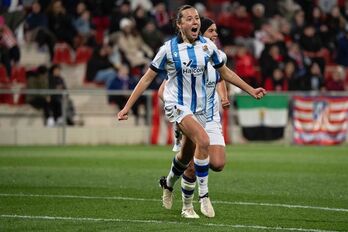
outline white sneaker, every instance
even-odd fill
[[[194,211],[193,207],[189,208],[183,208],[181,214],[182,217],[184,218],[195,219],[199,218],[199,215]]]
[[[205,197],[204,197],[199,200],[201,207],[200,206],[201,213],[207,217],[211,218],[215,217],[215,212],[212,205],[210,200],[208,196],[207,196]]]
[[[162,203],[163,207],[167,209],[171,209],[173,204],[173,195],[172,191],[171,191],[167,189],[163,188]]]
[[[173,188],[168,187],[166,183],[166,177],[164,176],[162,176],[159,181],[159,184],[160,186],[163,190],[162,201],[163,207],[167,209],[171,209],[173,204]]]

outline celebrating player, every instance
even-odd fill
[[[210,140],[210,144],[208,149],[210,164],[209,162],[210,169],[221,172],[225,164],[225,142],[223,137],[219,111],[220,107],[220,103],[218,102],[219,96],[221,100],[221,104],[223,108],[229,107],[230,104],[228,98],[225,82],[220,77],[217,71],[208,63],[207,71],[206,92],[207,96],[206,119],[206,123],[205,128]],[[200,218],[195,212],[193,208],[193,195],[195,187],[196,179],[194,166],[192,160],[188,168],[187,168],[182,176],[181,183],[183,205],[182,212],[182,216],[186,218]],[[200,31],[203,36],[215,42],[218,36],[216,24],[210,18],[201,18],[201,26]],[[199,184],[199,195],[201,206],[201,212],[208,217],[213,217],[215,214],[214,210],[209,204],[205,204],[204,201],[208,195],[208,193],[201,189]],[[180,132],[179,128],[175,126],[176,141],[174,145],[173,151],[177,151],[181,144],[181,136],[178,136]],[[164,86],[166,81],[164,81],[159,90],[159,95],[163,101]],[[226,54],[221,51],[218,52],[221,54],[225,63],[227,59]]]
[[[232,71],[226,67],[215,44],[209,40],[199,35],[199,31],[201,26],[200,18],[196,9],[189,5],[185,5],[179,8],[176,19],[176,26],[178,30],[178,36],[168,41],[162,46],[152,62],[149,68],[140,80],[124,107],[118,114],[118,120],[124,120],[128,119],[128,112],[135,102],[147,88],[161,69],[167,72],[167,80],[163,94],[165,113],[169,121],[173,123],[178,123],[180,129],[186,137],[181,150],[174,158],[169,173],[165,179],[161,180],[163,191],[162,202],[164,207],[168,209],[172,208],[173,198],[172,192],[174,184],[180,177],[186,169],[193,158],[197,179],[201,186],[202,192],[208,192],[208,180],[209,162],[208,149],[210,142],[209,137],[204,128],[206,121],[206,84],[207,80],[206,71],[209,62],[218,71],[223,79],[237,86],[248,93],[256,99],[262,98],[266,92],[263,88],[254,88],[247,84]],[[207,196],[200,200],[205,204],[205,209],[212,209],[210,198]],[[214,217],[215,213],[208,216]]]

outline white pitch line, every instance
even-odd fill
[[[151,201],[156,202],[160,201],[159,199],[141,198],[122,197],[116,196],[99,196],[65,195],[53,195],[31,194],[16,194],[0,193],[0,197],[35,197],[58,198],[63,198],[86,199],[92,199],[111,200],[115,200],[138,201]],[[214,200],[216,201],[211,201],[216,204],[235,205],[240,205],[263,206],[273,207],[294,208],[308,209],[328,211],[344,212],[348,212],[348,209],[344,208],[339,208],[323,207],[317,206],[295,205],[287,204],[269,203],[265,203],[259,202],[261,203],[251,202],[236,202],[224,201]]]
[[[9,215],[5,214],[0,216],[2,218],[28,219],[38,220],[36,219],[43,220],[55,220],[78,221],[86,221],[101,222],[99,221],[106,222],[124,222],[137,223],[160,224],[165,224],[188,225],[196,225],[214,227],[240,228],[245,228],[259,230],[273,230],[290,231],[313,232],[339,232],[337,231],[328,230],[312,229],[299,228],[277,227],[271,227],[255,225],[223,224],[205,223],[199,224],[201,223],[188,223],[171,221],[151,220],[126,219],[112,218],[100,218],[72,217],[50,216],[43,216],[21,215]]]

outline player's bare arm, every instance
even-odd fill
[[[139,82],[132,93],[123,109],[117,114],[118,120],[127,120],[128,118],[128,112],[129,110],[134,104],[137,100],[148,87],[154,79],[156,76],[158,74],[151,69],[148,69],[147,71],[140,80]]]
[[[246,92],[253,97],[257,99],[260,99],[267,93],[265,89],[261,88],[254,88],[248,84],[243,80],[235,73],[231,70],[225,65],[222,66],[222,67],[218,69],[219,72],[222,78],[228,82],[240,88],[244,91]]]

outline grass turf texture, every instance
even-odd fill
[[[228,145],[226,167],[222,173],[210,172],[209,182],[211,198],[216,212],[216,217],[212,219],[204,218],[199,211],[199,203],[195,203],[196,212],[201,215],[201,219],[191,220],[181,218],[181,196],[178,182],[175,187],[175,202],[172,210],[166,210],[161,207],[161,190],[158,186],[158,178],[168,173],[173,154],[169,147],[153,146],[108,146],[26,147],[0,147],[0,231],[195,231],[341,231],[348,231],[348,146],[326,147],[303,147],[267,144]],[[331,208],[305,208],[306,206]],[[254,203],[267,203],[268,205],[252,204]]]

